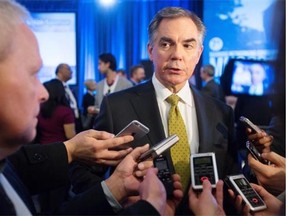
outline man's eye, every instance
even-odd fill
[[[193,44],[184,44],[184,47],[188,49],[192,49],[196,46]]]
[[[170,47],[170,43],[166,42],[162,42],[164,43],[161,43],[161,47],[164,48],[169,48]]]

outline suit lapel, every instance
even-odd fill
[[[155,144],[164,138],[165,138],[165,133],[163,127],[161,118],[157,102],[156,97],[155,91],[151,80],[150,80],[143,84],[142,84],[141,88],[138,88],[135,92],[135,96],[130,99],[131,103],[134,108],[138,118],[140,122],[141,122],[149,127],[150,131],[148,135],[147,135],[149,140],[151,144]]]
[[[199,147],[198,152],[203,152],[203,151],[207,145],[206,139],[208,139],[207,133],[207,129],[210,128],[212,127],[210,126],[209,125],[209,118],[212,118],[213,120],[212,116],[210,117],[208,117],[209,113],[212,114],[211,109],[209,112],[209,106],[206,104],[205,99],[201,98],[203,97],[199,91],[192,87],[191,86],[193,97],[194,97],[195,107],[197,119],[198,128],[199,138]]]

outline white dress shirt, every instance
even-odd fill
[[[79,118],[79,112],[76,99],[70,88],[67,84],[63,82],[63,83],[67,97],[70,97],[68,98],[69,100],[70,106],[73,110],[74,112],[75,118]]]
[[[0,174],[0,183],[3,187],[4,190],[9,198],[13,204],[16,212],[16,215],[20,215],[27,216],[33,215],[31,213],[23,201],[14,189],[6,178],[1,172]]]
[[[184,86],[177,94],[180,98],[180,101],[178,102],[178,106],[185,125],[189,144],[190,148],[190,153],[198,153],[199,145],[199,139],[198,126],[195,105],[193,95],[190,88],[188,80]],[[152,82],[154,86],[156,92],[156,96],[164,129],[166,137],[168,136],[168,117],[170,108],[170,104],[165,99],[170,96],[172,92],[159,82],[154,73],[152,78]]]

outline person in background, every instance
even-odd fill
[[[130,81],[132,82],[133,86],[134,86],[140,83],[144,80],[146,76],[145,75],[145,70],[143,65],[135,65],[130,68]]]
[[[37,118],[41,104],[48,99],[48,93],[38,78],[38,72],[41,68],[42,62],[36,37],[28,26],[26,21],[29,17],[29,12],[14,0],[0,0],[0,7],[0,84],[1,88],[0,95],[1,104],[6,104],[0,108],[0,215],[36,215],[35,207],[31,199],[31,195],[56,188],[68,182],[68,164],[76,159],[80,159],[107,165],[118,164],[120,159],[123,159],[111,177],[100,184],[95,184],[91,190],[73,198],[66,202],[55,212],[50,215],[80,215],[87,214],[91,215],[116,214],[106,197],[107,192],[115,196],[113,197],[120,202],[131,194],[139,193],[141,200],[136,204],[128,209],[136,215],[141,213],[150,215],[165,214],[164,210],[167,205],[163,185],[156,176],[157,170],[148,170],[144,162],[138,164],[137,160],[141,154],[148,150],[148,145],[133,150],[129,149],[118,151],[108,150],[132,141],[132,136],[115,137],[114,135],[103,131],[90,130],[81,132],[68,141],[46,145],[23,145],[32,141],[36,134]],[[176,195],[173,203],[169,203],[172,209],[181,198],[181,185],[179,181],[180,177],[175,175],[173,179],[175,189],[174,194]],[[15,107],[21,108],[21,112],[15,112]],[[147,173],[146,177],[142,178]]]
[[[218,99],[221,101],[226,102],[225,99],[225,95],[223,90],[221,86],[214,80],[215,70],[214,66],[209,64],[202,66],[200,70],[200,76],[201,78],[205,83],[201,90],[204,93],[210,96]]]
[[[66,97],[64,91],[62,91],[63,87],[62,83],[58,82],[51,83],[50,81],[44,83],[44,85],[47,90],[49,94],[48,100],[41,104],[40,111],[38,118],[36,142],[42,144],[47,144],[57,142],[63,142],[70,139],[76,135],[75,126],[75,118],[74,114]],[[62,202],[68,199],[68,195],[70,184],[64,186],[55,190],[40,194],[38,198],[41,210],[43,213],[47,211],[52,209],[56,209]]]
[[[72,70],[70,66],[68,64],[64,63],[60,63],[56,68],[55,73],[57,78],[50,80],[52,86],[53,83],[61,82],[63,86],[63,89],[68,100],[71,108],[73,109],[75,118],[76,132],[78,132],[82,131],[82,124],[81,120],[78,106],[77,101],[74,95],[74,94],[67,83],[72,77]]]
[[[49,94],[48,100],[41,104],[40,111],[38,116],[37,133],[37,143],[46,144],[59,141],[60,142],[66,141],[66,140],[70,139],[76,135],[75,126],[75,118],[74,114],[66,97],[64,92],[62,90],[63,85],[59,82],[52,83],[49,81],[44,83],[44,85],[47,90]]]
[[[98,65],[98,69],[101,74],[105,76],[105,78],[101,80],[98,84],[96,89],[95,104],[94,106],[89,106],[88,109],[88,113],[96,115],[99,111],[102,100],[105,95],[113,93],[127,88],[132,87],[132,83],[126,78],[122,76],[119,76],[116,71],[116,60],[114,56],[110,53],[104,53],[99,55]]]
[[[89,79],[85,81],[84,84],[86,88],[86,92],[83,97],[82,102],[82,118],[81,116],[83,128],[84,130],[89,129],[91,129],[93,126],[95,115],[88,113],[88,107],[90,106],[94,106],[95,102],[95,93],[97,85],[96,81],[92,79]]]
[[[256,95],[261,96],[268,91],[267,87],[264,82],[266,78],[266,72],[263,66],[263,65],[256,63],[254,64],[252,64],[249,68],[249,70],[251,74],[251,84],[249,88],[249,94],[252,95]]]
[[[117,73],[118,74],[126,78],[127,78],[127,75],[125,69],[119,69],[116,71]]]

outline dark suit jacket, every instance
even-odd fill
[[[202,92],[210,96],[218,99],[222,101],[223,102],[225,102],[225,95],[223,90],[220,84],[216,83],[214,79],[213,78],[212,80],[208,81],[205,86],[201,89]]]
[[[68,172],[67,154],[63,143],[54,143],[56,144],[42,145],[29,145],[25,146],[19,151],[7,159],[3,173],[13,187],[24,202],[32,214],[36,214],[31,195],[41,192],[51,190],[69,183],[67,172]],[[100,183],[95,185],[89,190],[72,198],[61,206],[56,212],[52,212],[51,214],[77,215],[115,215],[105,196]],[[138,203],[124,210],[122,214],[126,215],[139,214],[158,214],[155,208],[149,203],[145,201],[139,201]],[[0,215],[15,215],[15,210],[13,205],[1,187],[0,188]]]

